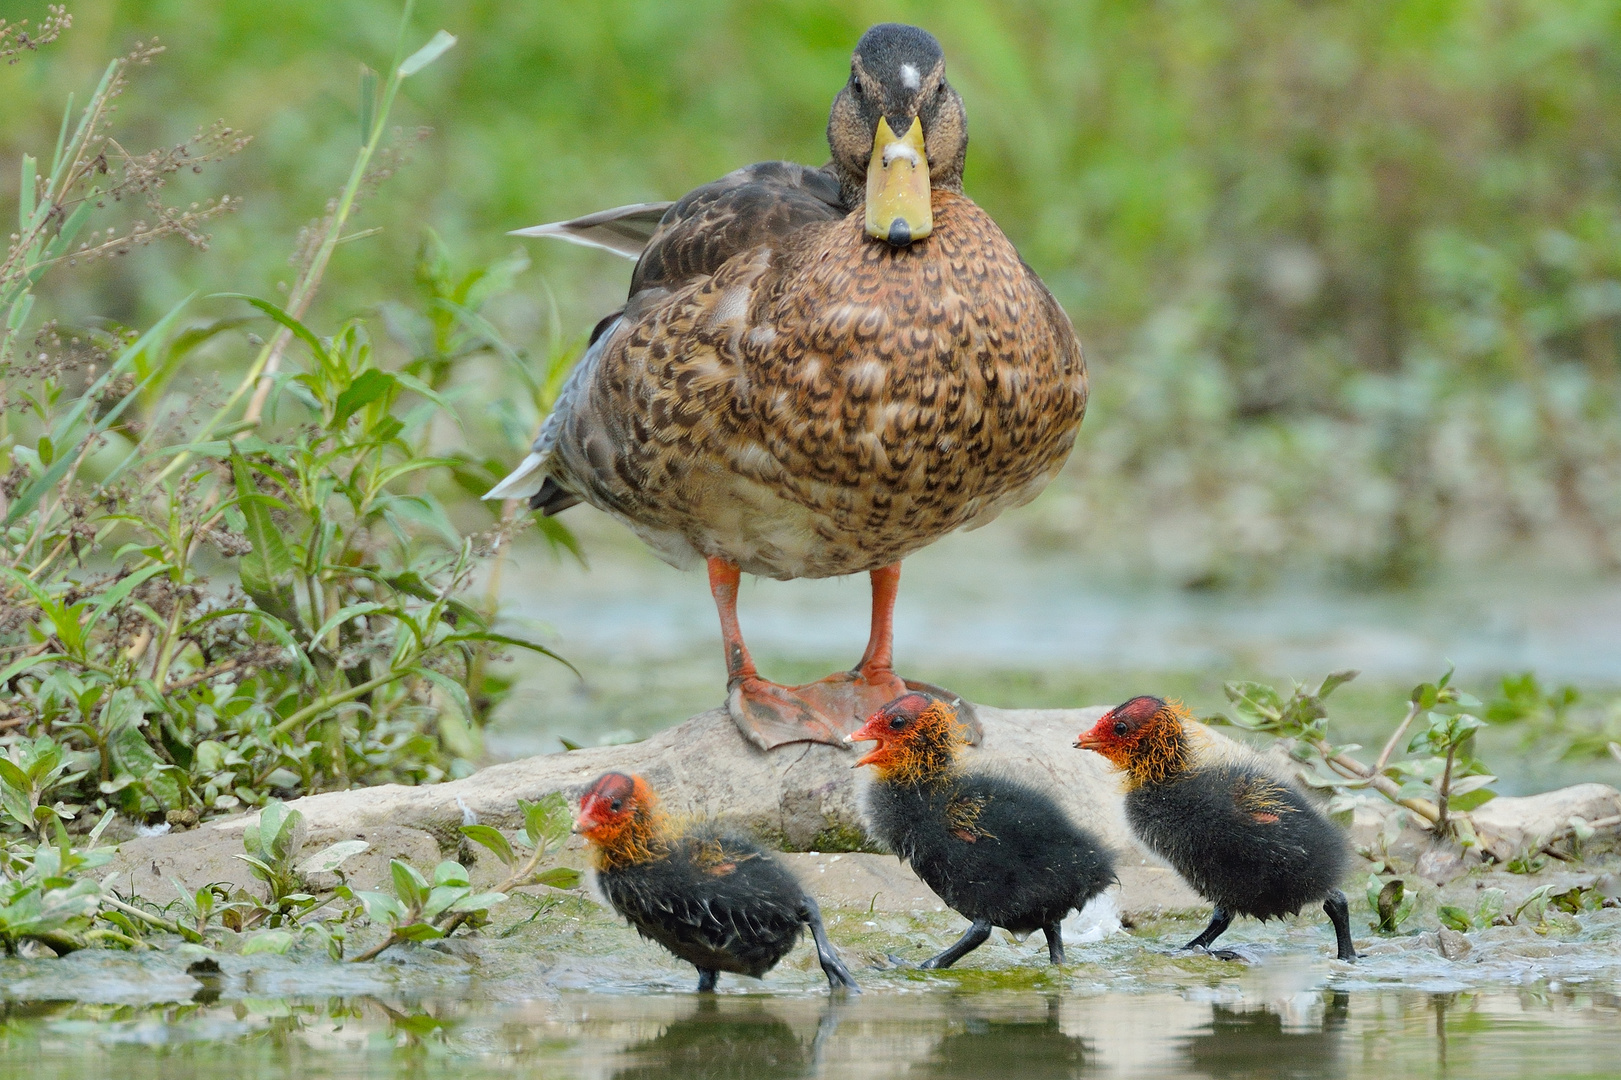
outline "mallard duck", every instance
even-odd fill
[[[1085,410],[1088,377],[1069,318],[990,217],[961,191],[968,130],[962,99],[945,78],[945,58],[937,39],[917,27],[886,23],[866,31],[855,48],[848,81],[835,97],[827,129],[833,161],[818,169],[783,161],[748,165],[669,204],[642,204],[519,231],[520,235],[559,236],[637,257],[627,304],[600,322],[526,459],[485,497],[523,499],[548,516],[584,500],[623,521],[664,560],[683,569],[706,563],[724,638],[730,712],[744,734],[763,749],[806,739],[837,745],[864,717],[911,686],[893,671],[891,624],[902,559],[955,529],[980,526],[1034,497],[1064,464]],[[780,579],[870,573],[873,602],[869,645],[855,668],[803,686],[785,687],[762,679],[745,645],[736,616],[737,585],[743,572]]]
[[[1179,702],[1140,695],[1105,713],[1089,731],[1081,733],[1074,746],[1102,754],[1126,773],[1125,809],[1130,826],[1142,842],[1169,862],[1214,908],[1209,926],[1183,948],[1207,950],[1239,914],[1266,919],[1297,913],[1305,904],[1320,902],[1335,929],[1338,960],[1353,961],[1356,956],[1349,923],[1347,899],[1338,887],[1350,857],[1345,835],[1292,784],[1272,774],[1257,759],[1244,755],[1226,760],[1201,760],[1185,725],[1190,715]]]

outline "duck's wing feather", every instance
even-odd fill
[[[580,501],[556,480],[553,452],[566,427],[580,445],[579,464],[594,472],[613,457],[612,447],[623,433],[609,431],[588,415],[577,415],[585,393],[615,334],[673,291],[708,276],[735,255],[785,239],[806,224],[841,218],[847,214],[833,171],[778,161],[749,165],[690,192],[676,203],[643,203],[518,231],[514,235],[555,237],[640,257],[633,279],[627,309],[600,322],[586,352],[565,383],[526,459],[483,498],[490,499],[525,498],[549,516]]]
[[[640,258],[649,241],[653,237],[666,213],[674,204],[668,201],[630,204],[563,221],[549,223],[512,231],[509,235],[528,237],[551,237],[590,247],[606,250],[634,260]]]
[[[809,223],[843,218],[850,210],[843,202],[837,180],[829,167],[814,169],[793,162],[775,161],[749,165],[690,192],[669,209],[641,256],[631,284],[631,297],[648,290],[671,291],[714,272],[734,255],[784,239]]]

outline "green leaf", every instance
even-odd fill
[[[291,574],[293,561],[282,534],[271,516],[271,507],[278,505],[277,501],[259,493],[253,482],[246,460],[239,454],[233,452],[232,463],[237,494],[237,505],[245,520],[245,534],[253,550],[238,559],[238,569],[244,589],[251,594],[275,595],[282,580]]]
[[[518,800],[519,809],[524,815],[527,840],[531,847],[560,845],[569,834],[572,824],[572,818],[566,798],[560,792],[554,792],[534,802]]]
[[[373,368],[363,372],[339,394],[334,405],[334,414],[327,427],[333,429],[341,428],[355,412],[393,392],[400,385],[395,376],[381,370]]]
[[[1358,670],[1348,669],[1331,673],[1325,677],[1315,696],[1320,699],[1326,697],[1340,686],[1353,680],[1360,674]]]
[[[469,839],[489,849],[505,864],[511,866],[516,860],[516,854],[507,838],[498,830],[488,825],[475,824],[461,826],[459,831]]]
[[[387,605],[369,601],[346,606],[331,616],[311,637],[312,642],[319,642],[338,627],[352,619],[387,609]]]
[[[295,939],[292,933],[282,930],[268,930],[251,936],[243,945],[242,955],[247,956],[263,953],[286,954],[294,943]]]
[[[493,891],[469,895],[459,900],[450,906],[448,910],[454,912],[473,912],[484,911],[508,899],[507,894],[497,891]]]
[[[424,45],[399,65],[397,73],[401,79],[407,78],[417,73],[435,61],[456,44],[458,38],[441,29]]]
[[[436,866],[433,879],[435,885],[456,885],[465,886],[469,884],[467,869],[455,860],[444,860]]]
[[[420,910],[426,898],[429,886],[426,881],[418,871],[402,861],[396,859],[390,861],[391,876],[397,897],[411,910]]]
[[[356,891],[354,895],[361,903],[368,918],[377,923],[392,924],[403,920],[407,914],[407,907],[396,897],[373,891]]]
[[[579,870],[565,867],[556,867],[547,870],[535,876],[534,883],[560,889],[572,889],[578,886],[583,876]]]
[[[329,349],[308,327],[277,305],[257,297],[240,293],[219,293],[214,298],[227,299],[239,299],[253,306],[290,331],[310,349],[316,360],[324,365],[330,365],[334,362]]]
[[[370,844],[363,840],[353,839],[334,843],[303,860],[297,867],[297,872],[302,875],[334,872],[347,860],[370,849]]]
[[[421,922],[416,922],[394,928],[394,935],[402,940],[412,942],[437,939],[444,937],[444,933],[430,924]]]
[[[1442,905],[1437,910],[1437,916],[1442,925],[1450,929],[1460,932],[1468,932],[1472,927],[1470,916],[1464,909],[1453,905]]]
[[[421,908],[421,914],[424,919],[431,920],[435,919],[454,904],[467,896],[471,890],[467,885],[436,885],[429,892]]]

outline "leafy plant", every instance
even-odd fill
[[[1357,677],[1355,670],[1330,673],[1314,691],[1297,684],[1287,696],[1272,687],[1253,682],[1227,682],[1224,692],[1235,707],[1235,716],[1216,715],[1208,719],[1283,740],[1292,756],[1303,762],[1321,762],[1329,774],[1320,782],[1346,796],[1352,789],[1369,788],[1420,816],[1439,833],[1472,841],[1474,831],[1466,815],[1459,815],[1494,796],[1487,786],[1496,779],[1470,754],[1474,734],[1482,721],[1463,710],[1480,707],[1481,702],[1451,686],[1451,669],[1436,681],[1413,688],[1407,711],[1386,742],[1377,760],[1371,767],[1353,755],[1358,745],[1335,745],[1328,739],[1328,714],[1325,699],[1338,687]],[[1395,755],[1403,737],[1421,717],[1426,726],[1406,744],[1408,754],[1428,750],[1423,757],[1399,759]]]
[[[507,512],[488,533],[465,537],[451,522],[434,491],[455,489],[479,463],[434,449],[435,424],[461,422],[452,382],[463,365],[498,356],[527,371],[527,359],[505,345],[480,310],[520,269],[511,259],[455,276],[440,245],[423,246],[427,338],[403,363],[392,363],[358,318],[323,337],[304,321],[335,251],[365,196],[400,160],[388,143],[388,115],[401,85],[455,44],[442,30],[414,54],[404,49],[409,11],[387,77],[362,77],[361,146],[342,192],[302,239],[298,272],[284,303],[228,296],[247,312],[184,328],[182,304],[142,334],[100,333],[73,339],[49,328],[0,389],[0,711],[7,730],[53,741],[72,768],[51,773],[17,798],[55,799],[69,818],[81,806],[153,821],[229,812],[287,794],[387,781],[422,782],[468,773],[480,752],[480,729],[508,686],[489,667],[508,647],[553,654],[496,627],[497,592],[464,598],[475,572],[524,522]],[[53,206],[46,221],[74,220],[104,189],[81,163],[101,143],[106,104],[124,77],[116,64],[52,170],[67,179],[23,185]],[[219,404],[173,393],[177,377],[200,349],[225,346],[260,319],[270,324],[242,378]],[[7,310],[15,317],[40,274],[59,264],[50,228],[11,252],[30,268]],[[395,305],[384,323],[409,326],[416,315]],[[563,352],[535,390],[542,398]],[[296,892],[278,881],[275,902]]]
[[[1498,692],[1485,707],[1484,718],[1495,725],[1511,725],[1520,729],[1522,744],[1528,749],[1534,747],[1546,756],[1566,760],[1601,758],[1612,752],[1611,747],[1621,740],[1621,697],[1605,699],[1583,693],[1573,686],[1544,687],[1532,671],[1503,677]]]
[[[567,837],[571,818],[565,798],[557,792],[534,802],[518,800],[525,824],[517,839],[529,851],[521,854],[501,831],[481,823],[461,826],[464,836],[491,851],[510,872],[494,890],[473,894],[464,865],[451,860],[437,866],[431,886],[419,872],[395,859],[391,864],[395,896],[366,891],[357,894],[373,922],[388,922],[392,932],[384,941],[354,959],[370,960],[394,944],[447,936],[465,923],[486,921],[488,908],[505,900],[513,889],[540,884],[561,890],[577,887],[581,876],[576,869],[560,867],[541,868],[541,861]]]
[[[1407,893],[1404,880],[1397,878],[1381,881],[1377,874],[1370,874],[1367,884],[1367,898],[1375,920],[1369,925],[1378,932],[1387,934],[1398,933],[1401,925],[1412,913],[1416,905],[1416,896]]]

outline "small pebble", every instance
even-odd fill
[[[1464,934],[1447,928],[1443,928],[1438,931],[1437,940],[1438,950],[1444,958],[1455,961],[1467,956],[1472,950],[1472,945]]]

